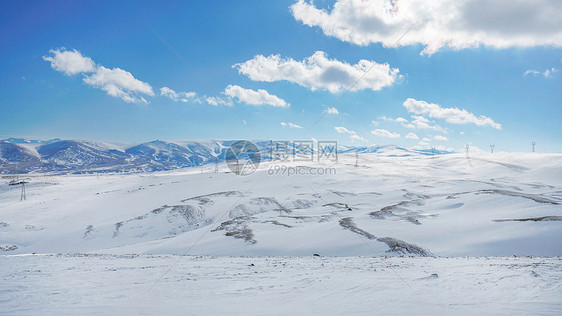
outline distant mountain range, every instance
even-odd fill
[[[0,174],[47,172],[62,173],[133,172],[151,172],[199,166],[211,163],[224,161],[227,150],[237,140],[170,141],[163,141],[159,140],[138,144],[123,144],[92,141],[55,139],[47,141],[35,140],[29,140],[18,138],[0,139]],[[377,153],[382,155],[393,156],[432,155],[432,150],[420,150],[408,149],[390,145],[384,146],[346,146],[338,145],[338,153]],[[260,151],[262,160],[271,160],[271,141],[253,141]],[[293,144],[289,144],[289,151],[300,151]],[[449,152],[435,150],[435,154],[443,154]]]

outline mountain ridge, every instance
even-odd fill
[[[162,171],[201,166],[210,163],[224,161],[226,151],[236,140],[174,140],[170,141],[158,140],[140,143],[124,144],[86,140],[63,140],[58,138],[46,141],[9,138],[0,140],[0,174],[29,173],[43,172],[66,173],[144,172]],[[338,154],[355,153],[366,153],[379,154],[391,157],[421,155],[446,154],[446,151],[409,149],[393,145],[353,146],[338,145]],[[270,160],[272,156],[271,147],[272,141],[256,140],[251,140],[259,150],[262,160]],[[289,143],[285,149],[292,153],[308,150],[300,148],[293,143]],[[317,148],[313,148],[311,153],[318,153]]]

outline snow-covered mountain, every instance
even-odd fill
[[[56,139],[45,141],[9,138],[0,141],[0,174],[39,172],[73,173],[126,172],[146,172],[170,170],[189,167],[199,166],[224,160],[227,149],[235,140],[170,141],[159,140],[138,144],[119,144],[82,140],[64,140]],[[389,157],[398,157],[422,155],[442,154],[447,153],[442,151],[416,150],[390,145],[386,146],[339,146],[338,151],[342,153],[373,153]],[[254,142],[259,149],[262,160],[271,160],[272,141],[259,140]],[[292,143],[287,143],[289,153],[310,150],[316,152],[317,148],[308,149],[299,147]]]

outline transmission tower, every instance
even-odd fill
[[[468,143],[466,146],[466,152],[467,158],[469,155],[469,150],[470,146]]]
[[[25,200],[26,200],[26,198],[25,183],[27,182],[23,181],[22,182],[22,189],[20,197],[20,201]]]
[[[491,152],[492,154],[494,151],[495,144],[490,144]]]
[[[532,143],[532,152],[535,152],[535,144],[536,144],[534,140]]]
[[[219,172],[218,163],[218,159],[215,159],[215,173],[218,173]]]
[[[355,166],[357,169],[358,165],[359,154],[357,151],[355,154],[356,161],[355,159]]]

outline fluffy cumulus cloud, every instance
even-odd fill
[[[134,78],[132,74],[119,68],[108,69],[100,65],[93,74],[84,77],[83,81],[87,84],[105,91],[108,95],[120,98],[126,102],[135,103],[144,102],[142,103],[147,103],[147,102],[142,95],[155,96],[151,86],[147,83]]]
[[[287,122],[281,122],[281,126],[285,126],[287,127],[300,129],[304,127],[301,126],[290,122],[285,123]]]
[[[330,11],[317,8],[312,1],[300,0],[289,8],[295,19],[308,26],[318,27],[327,35],[358,45],[368,45],[372,43],[381,43],[386,47],[391,47],[407,30],[412,29],[395,45],[402,46],[420,44],[424,46],[422,54],[430,55],[445,47],[457,50],[483,45],[497,48],[547,46],[562,46],[562,0],[537,0],[533,1],[517,0],[410,0],[406,1],[386,0],[337,0]]]
[[[439,141],[446,141],[448,140],[447,137],[441,135],[437,135],[432,139]]]
[[[532,69],[525,71],[524,76],[532,75],[535,76],[542,76],[545,78],[552,78],[559,70],[555,68],[550,68],[552,69],[546,69],[545,71],[541,72],[537,70]]]
[[[400,136],[400,134],[388,131],[389,130],[381,129],[376,129],[372,131],[371,130],[371,134],[381,137],[392,138],[399,138]]]
[[[111,96],[120,98],[126,102],[135,103],[148,103],[142,95],[154,96],[154,92],[151,86],[147,83],[136,79],[131,73],[119,68],[110,69],[103,66],[96,65],[91,58],[84,56],[76,50],[69,51],[63,48],[49,51],[52,56],[44,56],[43,59],[50,62],[53,69],[69,75],[74,75],[80,73],[84,75],[83,81],[89,85],[101,89]]]
[[[50,50],[49,52],[53,56],[43,56],[43,59],[50,62],[52,68],[60,72],[63,72],[67,75],[72,75],[80,73],[88,73],[96,71],[96,66],[94,62],[91,58],[84,56],[76,50],[69,51],[62,48],[60,49]]]
[[[453,124],[463,124],[472,123],[478,126],[490,126],[501,131],[501,124],[497,123],[492,119],[483,115],[477,116],[464,109],[454,108],[446,108],[439,105],[438,104],[428,103],[424,101],[409,98],[402,104],[409,112],[421,115],[427,115],[432,118],[443,119],[447,122]],[[422,120],[426,120],[424,117]]]
[[[376,91],[394,84],[399,77],[399,69],[391,67],[387,64],[379,64],[374,61],[362,60],[353,65],[333,59],[329,59],[324,52],[319,51],[299,62],[290,58],[282,58],[278,55],[271,55],[267,57],[259,55],[243,63],[235,64],[233,67],[238,69],[239,73],[248,76],[251,80],[268,82],[283,81],[288,81],[313,90],[321,89],[336,93],[350,89],[354,91],[368,89]]]
[[[352,141],[356,140],[361,141],[366,141],[366,139],[358,135],[355,131],[351,130],[346,129],[348,128],[342,127],[334,127],[334,128],[338,133],[343,134],[349,134]]]
[[[197,94],[194,92],[177,92],[167,87],[164,87],[160,88],[160,95],[163,96],[167,97],[175,102],[189,102],[191,101],[200,102],[197,97]]]
[[[405,136],[406,139],[417,140],[420,138],[414,133],[411,132],[409,133]]]
[[[250,105],[267,105],[275,107],[288,107],[291,105],[275,95],[269,94],[266,90],[260,89],[256,91],[251,89],[246,89],[236,85],[228,85],[224,92],[228,97],[237,99],[237,101]]]

